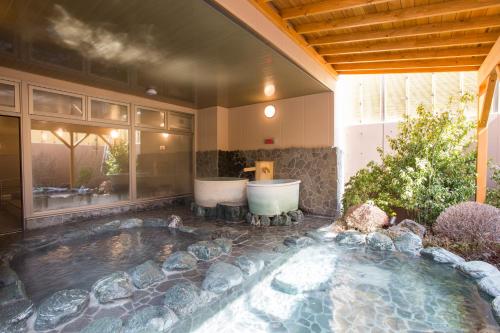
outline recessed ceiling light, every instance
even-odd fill
[[[147,87],[146,93],[147,95],[154,96],[158,94],[157,90],[153,87],[149,87],[148,89]]]
[[[264,110],[264,114],[267,118],[271,118],[274,117],[276,111],[274,105],[267,105]]]
[[[274,95],[275,93],[275,88],[274,84],[266,84],[265,88],[264,89],[264,94],[268,97],[270,97]]]

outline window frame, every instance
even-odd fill
[[[88,108],[87,116],[87,120],[90,122],[102,123],[107,124],[123,125],[130,126],[131,124],[131,118],[130,109],[131,111],[130,103],[122,102],[117,101],[98,97],[88,96],[87,101],[87,110]],[[114,104],[124,106],[127,108],[127,121],[115,120],[96,118],[92,117],[92,101],[105,102],[103,103]]]
[[[171,131],[173,133],[183,133],[185,134],[190,133],[194,133],[194,125],[195,127],[194,121],[194,117],[192,114],[174,111],[169,110],[167,116],[166,122],[167,128],[166,126],[167,131]],[[172,126],[169,117],[170,115],[174,116],[178,116],[180,117],[189,119],[191,121],[191,125],[189,130],[180,128],[170,127]]]
[[[44,87],[42,86],[28,84],[28,99],[29,105],[28,107],[30,115],[34,115],[45,116],[53,118],[63,119],[84,120],[86,119],[87,113],[86,97],[87,96],[66,91]],[[46,112],[36,112],[34,108],[34,101],[33,94],[34,90],[44,91],[45,92],[67,96],[76,97],[82,100],[82,116],[76,116],[61,114]]]
[[[20,99],[20,82],[6,79],[0,78],[0,83],[7,85],[10,85],[14,87],[14,107],[12,107],[4,105],[0,105],[0,111],[5,112],[12,112],[18,114],[22,113],[21,112]]]
[[[161,109],[148,107],[141,105],[135,105],[134,108],[134,126],[137,128],[153,129],[157,129],[161,130],[168,131],[168,113],[171,111]],[[141,109],[144,110],[163,113],[163,117],[164,125],[163,127],[159,126],[150,125],[139,123],[137,120],[137,112],[141,110]]]

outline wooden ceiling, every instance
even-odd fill
[[[341,74],[360,74],[453,71],[477,71],[500,34],[500,0],[321,0],[249,0],[285,32],[305,49],[331,72]]]

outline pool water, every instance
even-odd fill
[[[474,283],[461,276],[455,269],[420,258],[411,257],[401,253],[383,253],[360,249],[347,249],[334,244],[323,244],[304,249],[290,257],[287,262],[246,293],[198,328],[197,332],[253,332],[368,332],[480,332],[498,332],[499,328],[494,319],[488,302],[481,298]]]
[[[194,237],[186,233],[177,232],[164,228],[136,228],[112,233],[107,233],[94,236],[90,239],[78,240],[29,253],[11,262],[12,267],[16,272],[25,285],[28,296],[37,304],[42,300],[57,291],[62,289],[79,288],[90,290],[92,284],[102,277],[116,271],[125,271],[150,259],[160,263],[170,254],[177,250],[184,250],[195,241]]]

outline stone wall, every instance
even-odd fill
[[[326,148],[295,148],[264,150],[226,151],[219,151],[217,161],[213,162],[214,157],[210,153],[211,159],[208,163],[206,156],[202,156],[202,160],[197,162],[198,178],[202,175],[214,175],[213,165],[217,165],[218,176],[231,177],[242,177],[253,179],[255,173],[242,173],[244,167],[254,166],[254,162],[258,160],[270,160],[275,162],[274,179],[298,179],[302,181],[300,188],[300,208],[307,213],[318,215],[338,217],[340,210],[341,191],[343,182],[341,176],[341,163],[342,155],[338,148],[324,147]],[[209,154],[199,152],[196,156]]]
[[[218,174],[218,152],[215,150],[211,151],[200,151],[196,153],[196,177],[216,177]]]

